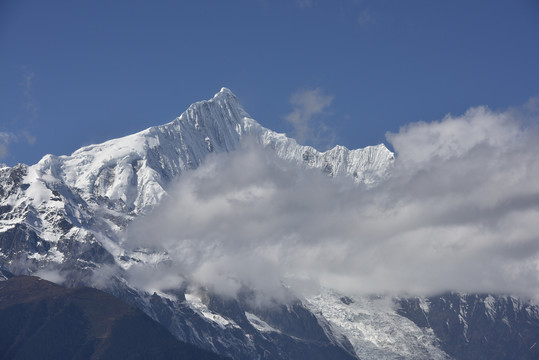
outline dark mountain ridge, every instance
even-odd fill
[[[139,310],[124,303],[117,298],[96,289],[86,287],[74,288],[65,288],[37,277],[27,276],[16,276],[0,283],[0,359],[7,359],[202,359],[215,360],[224,358],[175,339],[167,330]]]

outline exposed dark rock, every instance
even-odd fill
[[[45,254],[50,249],[51,245],[50,243],[40,238],[35,231],[22,224],[17,224],[12,228],[0,233],[0,252],[9,258],[15,258],[22,254],[30,253]]]
[[[353,303],[354,301],[354,300],[347,296],[344,296],[340,298],[340,301],[346,305],[349,305]]]
[[[456,359],[468,360],[523,359],[535,360],[539,358],[539,307],[508,296],[480,295],[474,294],[462,295],[454,293],[449,293],[444,295],[427,298],[428,311],[424,311],[420,305],[419,299],[399,299],[399,314],[407,317],[421,327],[431,327],[436,335],[440,339],[442,349]]]
[[[8,213],[14,208],[10,205],[1,205],[0,208],[0,216],[4,214]]]

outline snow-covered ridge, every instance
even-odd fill
[[[59,179],[70,187],[76,189],[87,201],[89,196],[107,198],[116,202],[129,212],[139,213],[144,212],[159,202],[166,192],[167,184],[184,170],[197,168],[209,153],[229,152],[237,148],[242,138],[251,134],[261,145],[274,149],[279,157],[307,167],[317,168],[332,176],[348,175],[353,177],[357,183],[372,184],[386,175],[395,156],[382,144],[352,151],[340,145],[322,153],[312,147],[299,145],[295,140],[267,129],[250,117],[230,90],[223,88],[210,100],[194,103],[180,116],[168,124],[152,127],[138,133],[99,144],[84,147],[67,156],[46,155],[35,167],[38,172]]]
[[[393,161],[393,155],[383,144],[351,151],[339,145],[325,152],[320,152],[309,146],[301,146],[293,139],[267,129],[250,117],[230,90],[224,88],[211,99],[192,104],[182,115],[167,124],[152,127],[135,134],[84,147],[67,156],[46,155],[35,165],[0,168],[0,178],[4,179],[5,194],[0,194],[0,232],[16,231],[17,226],[24,224],[25,231],[32,231],[48,244],[36,240],[37,253],[29,254],[32,258],[57,263],[63,262],[65,251],[70,252],[74,249],[62,248],[64,239],[104,246],[110,254],[119,259],[124,252],[118,242],[128,223],[136,217],[149,211],[166,196],[169,183],[184,171],[197,168],[210,153],[222,153],[236,150],[244,137],[251,137],[262,146],[273,150],[279,157],[303,167],[317,168],[331,176],[351,176],[358,183],[371,184],[386,175]]]

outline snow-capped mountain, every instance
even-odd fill
[[[458,335],[445,336],[442,319],[461,314],[454,308],[427,312],[431,318],[425,322],[418,313],[425,303],[434,304],[434,299],[402,300],[351,297],[328,290],[310,299],[291,298],[288,303],[262,307],[254,306],[249,291],[234,299],[224,298],[203,289],[196,292],[186,288],[176,289],[170,294],[150,294],[133,286],[125,275],[125,269],[159,254],[141,252],[136,255],[124,249],[121,240],[127,226],[135,219],[148,213],[166,197],[171,183],[185,172],[198,168],[209,154],[228,152],[238,149],[242,140],[248,138],[286,161],[301,167],[316,169],[330,176],[348,176],[360,186],[371,186],[384,179],[391,172],[394,156],[383,144],[353,151],[339,146],[325,152],[301,145],[292,139],[264,128],[246,113],[230,90],[224,88],[211,99],[195,103],[180,116],[168,124],[152,127],[136,134],[81,148],[68,156],[47,155],[37,164],[0,168],[0,279],[6,278],[2,274],[31,274],[55,279],[67,286],[90,285],[100,288],[143,310],[166,327],[179,339],[236,359],[380,359],[428,359],[467,358],[458,346],[465,340],[469,349],[478,349],[486,344],[468,335],[478,317],[469,318]],[[537,306],[523,305],[512,310],[529,327],[523,327],[518,323],[509,335],[516,339],[525,335],[515,348],[529,350],[522,358],[538,354],[533,341],[537,339],[539,312]],[[511,323],[513,318],[494,317],[494,324]],[[488,342],[495,341],[501,333],[491,335]],[[529,334],[530,330],[536,332],[535,338]]]
[[[46,156],[34,167],[38,174],[47,174],[59,179],[69,187],[75,189],[88,200],[90,196],[106,198],[119,204],[124,211],[140,213],[157,204],[164,194],[168,183],[183,171],[198,167],[209,153],[229,152],[237,148],[241,139],[252,135],[262,146],[273,148],[279,157],[308,167],[318,168],[331,175],[350,175],[359,183],[372,184],[385,176],[393,160],[393,155],[383,144],[351,151],[339,145],[323,154],[311,147],[298,145],[296,141],[262,127],[246,113],[230,90],[223,88],[212,100],[195,103],[171,123],[150,128],[137,134],[95,145],[84,147],[76,151],[70,156]]]
[[[196,168],[202,163],[207,155],[213,152],[228,152],[237,148],[242,138],[252,137],[263,146],[274,150],[279,157],[305,167],[318,168],[332,176],[351,175],[357,183],[372,184],[386,175],[393,161],[393,155],[383,144],[351,151],[339,145],[323,154],[311,147],[298,145],[295,140],[262,127],[246,113],[230,90],[223,88],[213,99],[196,103],[172,122],[161,126],[152,127],[136,134],[81,148],[69,156],[46,155],[40,162],[33,166],[19,165],[13,168],[3,167],[0,171],[3,181],[0,215],[0,232],[15,233],[23,225],[41,240],[35,240],[38,253],[33,255],[35,259],[60,264],[71,257],[62,246],[67,238],[105,246],[110,253],[122,252],[116,245],[117,236],[133,218],[150,210],[164,197],[169,183],[184,171]]]

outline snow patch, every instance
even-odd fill
[[[230,327],[240,328],[234,321],[226,318],[208,309],[206,305],[202,301],[200,297],[194,294],[185,294],[186,301],[189,307],[208,321],[215,324],[223,329]]]
[[[495,314],[496,313],[495,306],[496,300],[493,296],[489,295],[485,298],[484,303],[485,307],[488,317],[492,320],[494,320]]]
[[[258,317],[254,314],[248,312],[244,312],[248,320],[254,328],[260,332],[276,332],[280,333],[280,331],[274,328]]]
[[[426,314],[428,314],[430,309],[429,308],[429,300],[425,298],[419,298],[419,305],[422,311]]]

